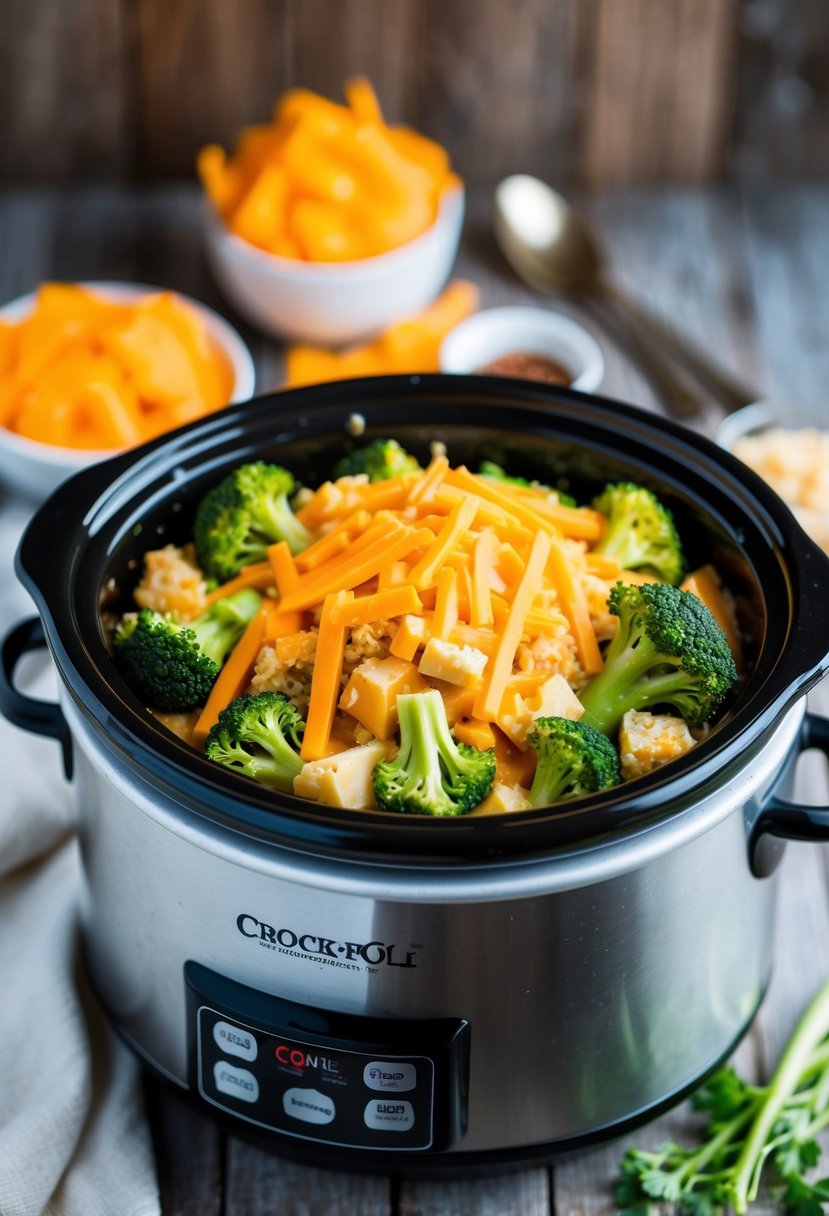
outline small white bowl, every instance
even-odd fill
[[[484,310],[474,314],[452,329],[443,341],[440,351],[440,370],[449,373],[470,374],[508,354],[518,352],[546,356],[565,366],[571,377],[570,387],[587,392],[594,391],[600,384],[604,371],[604,359],[598,343],[586,329],[570,318],[548,309],[522,306],[509,306]]]
[[[720,422],[715,435],[716,442],[730,452],[737,441],[749,435],[757,434],[772,427],[778,427],[789,430],[799,430],[813,428],[829,431],[829,407],[824,403],[809,405],[765,401],[758,401],[732,412]]]
[[[260,249],[231,232],[206,201],[204,215],[207,258],[221,288],[238,311],[266,333],[291,340],[336,346],[359,341],[401,318],[415,315],[433,300],[448,279],[457,252],[464,216],[464,191],[456,186],[445,193],[435,223],[417,238],[385,254],[350,262],[311,262],[277,256]]]
[[[34,499],[41,500],[68,477],[83,468],[114,455],[122,449],[102,450],[65,448],[38,442],[0,426],[0,480]],[[198,312],[210,336],[231,364],[234,378],[233,392],[229,404],[236,404],[252,398],[255,388],[255,368],[250,351],[237,331],[217,313],[193,298],[176,291],[176,296],[187,303]],[[147,295],[172,290],[144,284],[94,281],[77,284],[115,302],[129,303]],[[33,291],[0,307],[0,320],[13,323],[21,321],[32,312],[37,294]]]
[[[816,473],[815,462],[820,461],[822,445],[815,448],[810,434],[802,440],[788,443],[774,440],[774,457],[763,467],[755,469],[762,477],[765,473],[772,489],[781,496],[806,532],[829,553],[829,502],[815,493],[811,479]],[[786,402],[758,401],[742,408],[724,418],[715,432],[715,442],[736,456],[740,440],[761,436],[765,432],[778,429],[785,432],[819,431],[829,436],[829,408],[824,402],[808,404]],[[802,495],[808,484],[810,492],[806,502],[802,502]],[[801,468],[798,463],[806,452],[806,468]]]

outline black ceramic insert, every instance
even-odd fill
[[[677,425],[616,401],[516,379],[436,376],[374,378],[278,393],[226,410],[133,452],[83,472],[58,489],[31,521],[18,552],[17,571],[42,613],[48,641],[69,695],[111,749],[150,787],[171,794],[200,815],[266,841],[323,854],[444,863],[546,854],[581,847],[606,836],[634,832],[656,819],[679,814],[762,745],[768,731],[826,668],[829,633],[829,563],[766,484],[716,445]],[[609,480],[632,479],[651,486],[674,511],[692,566],[713,560],[736,595],[752,661],[750,674],[720,724],[687,756],[635,783],[560,807],[504,816],[440,820],[329,808],[270,791],[210,763],[159,725],[121,679],[109,653],[104,613],[126,603],[145,550],[187,539],[196,502],[236,464],[259,457],[284,464],[309,486],[325,481],[337,459],[354,444],[348,422],[355,413],[365,419],[365,437],[393,436],[426,462],[431,441],[445,442],[453,465],[495,458],[511,471],[560,486],[585,502]]]

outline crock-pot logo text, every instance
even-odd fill
[[[279,952],[307,958],[329,965],[358,970],[365,966],[376,968],[382,966],[412,968],[418,966],[415,961],[416,949],[404,950],[393,943],[389,944],[378,941],[359,943],[338,940],[311,933],[299,933],[288,927],[277,927],[261,922],[250,914],[239,914],[236,923],[238,931],[245,937],[258,940],[261,944]]]

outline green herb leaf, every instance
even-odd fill
[[[700,1089],[693,1099],[694,1108],[709,1115],[699,1146],[685,1148],[671,1141],[654,1152],[629,1148],[622,1158],[616,1192],[617,1205],[628,1216],[648,1216],[652,1200],[676,1204],[683,1216],[724,1216],[725,1212],[747,1213],[768,1168],[777,1179],[776,1193],[787,1216],[825,1216],[825,1206],[829,1201],[829,1178],[810,1183],[806,1177],[821,1156],[816,1132],[829,1125],[829,981],[825,983],[806,1010],[790,1039],[767,1086],[751,1086],[730,1067],[718,1070]]]

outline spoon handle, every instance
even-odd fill
[[[635,327],[621,309],[616,308],[602,296],[595,296],[589,299],[589,307],[601,324],[613,334],[624,352],[632,355],[658,395],[665,412],[671,417],[684,422],[704,420],[706,413],[704,401],[680,380],[658,346],[646,338],[642,331]]]
[[[642,306],[611,283],[602,281],[602,293],[620,312],[624,312],[640,331],[646,332],[651,340],[659,343],[706,387],[720,406],[729,413],[757,400],[758,394],[749,387],[717,365],[693,343],[683,337],[670,325]]]

